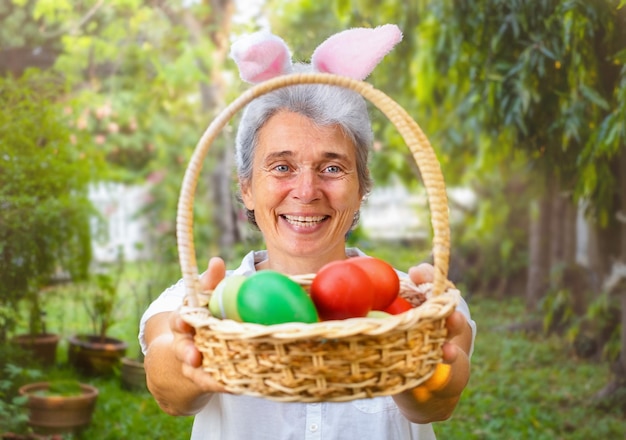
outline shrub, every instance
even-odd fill
[[[90,220],[94,214],[88,195],[88,185],[94,173],[95,156],[89,153],[88,144],[74,134],[65,118],[73,111],[70,103],[62,100],[66,97],[63,81],[51,74],[30,71],[18,79],[0,77],[0,264],[3,269],[0,273],[0,310],[17,309],[20,301],[26,298],[29,309],[29,331],[34,334],[42,331],[40,290],[57,270],[63,269],[75,276],[86,275],[91,258]],[[3,326],[0,332],[0,341],[4,340],[17,323],[16,315],[2,313]]]

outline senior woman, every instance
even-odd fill
[[[366,104],[360,95],[342,88],[323,85],[298,85],[277,90],[254,100],[244,110],[237,134],[236,149],[240,196],[250,219],[261,231],[267,249],[250,252],[236,269],[227,271],[223,260],[213,257],[201,277],[202,286],[211,290],[226,276],[237,274],[249,275],[259,270],[272,269],[289,275],[314,273],[327,263],[364,254],[357,249],[346,248],[345,238],[358,219],[360,204],[372,186],[367,166],[368,152],[372,142],[372,131]],[[475,326],[464,301],[447,320],[448,338],[443,348],[443,360],[451,366],[451,377],[445,387],[433,393],[428,401],[417,400],[410,390],[391,396],[337,403],[283,403],[260,398],[226,393],[221,385],[209,378],[201,369],[201,356],[193,342],[193,331],[176,312],[184,298],[182,281],[164,292],[147,310],[141,322],[140,340],[145,353],[145,364],[149,389],[163,410],[171,415],[195,415],[192,439],[411,439],[435,439],[431,422],[444,420],[450,417],[469,379],[471,354]],[[410,269],[408,275],[417,284],[432,280],[432,266],[423,263]]]

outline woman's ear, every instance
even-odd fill
[[[254,200],[251,188],[250,180],[244,181],[240,179],[239,184],[240,189],[241,199],[245,207],[250,211],[254,210]]]

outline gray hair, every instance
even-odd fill
[[[259,97],[249,103],[243,113],[236,136],[236,161],[238,177],[242,181],[248,181],[252,178],[254,154],[258,143],[258,133],[271,116],[283,110],[300,114],[310,119],[318,126],[338,126],[356,147],[356,164],[361,196],[365,197],[371,190],[372,182],[367,165],[370,149],[373,142],[371,123],[365,99],[359,94],[343,87],[315,84],[306,84],[281,88]],[[248,218],[255,226],[254,213],[248,211]]]

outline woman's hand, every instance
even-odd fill
[[[202,369],[202,356],[194,344],[194,329],[184,321],[178,311],[162,313],[152,316],[146,323],[145,336],[148,348],[144,363],[146,370],[148,388],[164,411],[172,415],[193,415],[204,407],[212,392],[225,392],[222,385],[209,377]],[[211,258],[207,270],[200,278],[201,287],[206,290],[212,289],[225,277],[225,264],[221,258]]]
[[[224,390],[222,385],[213,380],[200,368],[202,364],[202,354],[199,352],[194,343],[194,337],[195,331],[190,325],[186,323],[178,313],[172,313],[170,317],[170,327],[174,336],[174,340],[173,344],[175,348],[176,358],[181,362],[183,375],[193,382],[197,384],[198,388],[206,392],[223,392]],[[209,261],[207,270],[200,277],[200,286],[202,290],[213,290],[217,285],[225,276],[225,263],[221,258],[215,257]]]
[[[446,320],[447,335],[447,339],[443,346],[443,362],[450,364],[454,363],[459,355],[468,355],[471,342],[471,329],[465,317],[459,312],[454,311]],[[427,263],[423,263],[409,269],[409,276],[414,283],[418,285],[425,283],[432,282],[434,270],[433,266]],[[469,339],[466,341],[460,341],[456,338],[464,333],[469,330]],[[467,346],[461,342],[468,342]]]
[[[394,399],[405,416],[414,423],[426,423],[444,420],[450,417],[460,398],[462,392],[469,380],[470,372],[469,352],[472,338],[472,331],[464,315],[459,312],[455,311],[446,319],[447,336],[443,347],[442,362],[448,366],[440,369],[448,373],[449,377],[439,381],[439,385],[434,389],[425,390],[421,387],[398,394]],[[419,285],[426,282],[432,282],[434,269],[430,264],[422,264],[410,268],[409,276],[413,282]]]

